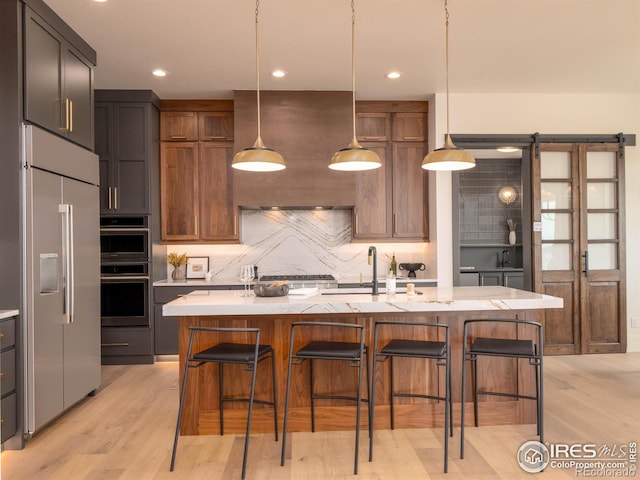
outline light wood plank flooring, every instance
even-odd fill
[[[87,399],[39,433],[20,451],[3,451],[1,476],[3,480],[50,479],[135,480],[158,479],[240,479],[243,435],[181,437],[175,471],[168,472],[178,403],[177,362],[164,362],[150,365],[103,367],[103,384],[96,396]],[[466,459],[459,460],[459,428],[450,445],[449,474],[442,473],[442,429],[412,429],[375,432],[374,462],[368,463],[368,435],[363,430],[358,477],[353,476],[353,432],[294,433],[288,442],[290,455],[284,468],[279,466],[280,446],[270,433],[251,437],[247,479],[341,479],[345,478],[399,480],[420,478],[443,479],[563,479],[576,477],[570,469],[548,469],[534,477],[520,469],[515,459],[516,451],[524,441],[535,438],[534,426],[467,427]],[[551,357],[545,359],[545,394],[546,441],[554,443],[584,442],[610,445],[640,441],[640,353],[627,354]]]

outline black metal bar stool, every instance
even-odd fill
[[[292,367],[293,363],[297,365],[309,359],[310,369],[311,416],[312,432],[315,432],[315,399],[338,399],[356,401],[356,426],[354,474],[358,474],[358,459],[361,407],[362,402],[367,402],[369,425],[369,435],[372,436],[371,423],[371,403],[368,398],[363,398],[362,391],[363,364],[366,365],[367,393],[369,389],[369,368],[367,347],[364,343],[364,329],[363,325],[329,322],[294,322],[291,327],[290,344],[284,414],[283,437],[281,459],[281,465],[284,466],[285,461],[286,439]],[[318,394],[314,393],[314,360],[336,360],[352,362],[352,366],[358,366],[357,397],[340,395]],[[358,342],[330,341],[312,341],[294,353],[295,335],[297,329],[311,328],[320,327],[328,329],[353,329],[357,334]]]
[[[462,379],[461,424],[461,439],[460,458],[464,458],[465,372],[467,362],[473,362],[472,376],[474,411],[474,424],[478,428],[478,406],[477,395],[483,395],[502,396],[521,399],[536,400],[536,419],[537,433],[540,439],[540,443],[544,443],[543,424],[543,337],[542,326],[539,322],[515,319],[471,319],[464,321],[463,336]],[[528,359],[535,371],[535,396],[521,394],[517,391],[513,393],[478,390],[478,379],[477,358],[481,356],[487,356],[523,359]],[[523,327],[534,333],[535,340],[511,338],[499,338],[475,337],[470,346],[468,340],[469,328],[475,325],[497,326],[501,324],[513,324],[516,328]]]
[[[278,442],[277,407],[276,380],[274,349],[269,345],[260,345],[260,330],[255,328],[190,327],[190,337],[184,371],[180,401],[173,448],[170,471],[174,470],[175,460],[188,376],[190,368],[197,368],[206,363],[218,363],[218,383],[220,408],[220,435],[224,435],[223,404],[227,402],[243,402],[248,403],[248,411],[241,479],[245,478],[248,447],[253,407],[253,403],[257,403],[274,406],[274,416],[275,438]],[[223,396],[223,364],[242,364],[246,365],[245,371],[252,371],[250,394],[249,398],[229,398]],[[193,354],[194,337],[197,332],[216,332],[243,335],[255,335],[255,343],[220,343],[214,346]],[[257,368],[258,364],[267,358],[271,359],[272,369],[273,401],[254,399]]]
[[[378,362],[390,361],[390,416],[391,430],[395,428],[394,415],[394,397],[403,397],[433,399],[445,402],[444,409],[444,472],[448,472],[448,439],[453,433],[451,383],[451,373],[449,327],[445,324],[382,321],[374,323],[374,358],[370,397],[372,404],[371,424],[373,429],[375,405],[376,367]],[[417,358],[435,361],[437,366],[445,366],[445,395],[413,393],[404,393],[396,392],[394,388],[394,357],[409,358]],[[427,332],[431,332],[436,339],[444,337],[444,341],[434,340],[392,339],[382,348],[378,350],[379,327],[384,325],[419,327]],[[373,437],[370,437],[370,460],[373,452]]]

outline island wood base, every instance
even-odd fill
[[[184,365],[189,338],[189,326],[261,328],[261,344],[271,344],[275,350],[278,415],[278,425],[282,427],[291,323],[297,321],[332,321],[365,325],[365,341],[373,352],[373,325],[375,320],[395,321],[438,322],[449,324],[452,349],[452,385],[454,426],[460,424],[462,345],[463,320],[471,318],[516,318],[533,320],[535,311],[524,311],[460,312],[425,314],[406,313],[394,316],[387,314],[337,314],[180,317],[179,327],[180,386],[182,384]],[[181,427],[181,435],[219,434],[218,370],[216,364],[206,364],[190,372]],[[482,357],[478,362],[482,388],[499,391],[535,395],[534,371],[527,360]],[[395,369],[396,391],[433,392],[444,397],[445,367],[436,367],[433,361],[396,358]],[[516,424],[535,424],[535,401],[482,395],[479,399],[479,425]],[[427,399],[396,398],[395,428],[426,427],[442,427],[445,403]],[[292,375],[288,431],[311,431],[309,377],[309,366],[306,362],[292,367]],[[324,392],[355,396],[357,381],[357,368],[350,367],[347,362],[316,361],[316,393]],[[355,426],[355,404],[341,400],[318,400],[316,404],[316,430],[350,430]],[[377,365],[375,413],[375,429],[390,429],[389,408],[389,361]],[[224,365],[224,396],[248,397],[251,375],[240,365]],[[226,403],[224,411],[225,433],[244,433],[246,427],[247,405],[242,403]],[[379,347],[392,338],[409,338],[429,340],[421,330],[389,325],[379,332]],[[252,432],[273,432],[273,408],[254,403]],[[271,367],[268,359],[259,365],[255,398],[270,399],[272,395]],[[336,340],[335,333],[318,326],[307,333],[308,337],[298,336],[294,350],[311,340]],[[505,325],[491,331],[479,332],[480,335],[519,338],[532,338],[519,327]],[[224,334],[199,333],[195,336],[194,351],[199,351],[221,341],[229,341]],[[473,411],[471,387],[471,375],[467,375],[466,424],[473,425]],[[367,425],[366,404],[362,404],[362,427]],[[354,332],[347,332],[354,337],[344,337],[344,341],[356,341]]]

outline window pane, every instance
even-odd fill
[[[616,228],[616,219],[617,215],[614,213],[588,213],[588,230],[587,234],[589,240],[613,239],[617,239]]]
[[[542,213],[541,217],[542,221],[542,232],[541,236],[542,240],[567,240],[572,238],[571,227],[571,215],[564,213],[560,214],[552,213]]]
[[[541,182],[541,207],[543,210],[550,209],[566,209],[571,208],[571,186],[569,182]]]
[[[571,178],[571,152],[541,152],[541,179],[566,179]]]
[[[603,183],[588,182],[587,187],[587,209],[611,209],[616,208],[615,196],[616,194],[616,184],[607,182]]]
[[[607,243],[603,244],[589,244],[589,270],[605,270],[618,268],[616,259],[617,255],[617,244],[611,243]]]
[[[542,245],[542,270],[572,270],[571,251],[571,244],[560,244],[546,243]]]
[[[587,152],[587,178],[591,179],[596,178],[616,178],[616,156],[615,152]]]

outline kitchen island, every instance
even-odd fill
[[[299,321],[330,321],[361,324],[365,327],[366,343],[373,349],[373,325],[375,320],[447,323],[450,327],[454,420],[459,422],[461,356],[463,320],[470,318],[517,318],[533,320],[537,309],[562,308],[563,299],[504,287],[427,287],[416,289],[419,294],[371,295],[365,292],[350,294],[323,294],[322,290],[309,295],[293,295],[267,298],[243,297],[241,291],[197,291],[163,305],[163,315],[179,316],[179,350],[181,383],[189,336],[188,326],[252,327],[261,329],[261,343],[271,345],[275,348],[279,414],[282,419],[291,322]],[[189,375],[181,430],[182,434],[218,434],[217,369],[212,364],[201,367],[198,375]],[[481,358],[479,366],[492,389],[530,393],[534,386],[533,371],[526,361]],[[481,399],[480,416],[482,424],[535,423],[535,401],[490,396]],[[396,366],[396,390],[444,392],[444,368],[436,368],[419,360],[403,359]],[[424,399],[400,399],[396,407],[396,427],[438,426],[442,421],[442,402]],[[310,431],[309,369],[305,366],[294,368],[288,431]],[[316,390],[347,394],[354,392],[356,369],[334,362],[317,364]],[[353,429],[355,406],[339,399],[317,403],[316,410],[318,430]],[[376,428],[389,428],[388,362],[379,364],[376,381]],[[249,379],[241,367],[225,369],[225,394],[247,395]],[[225,431],[242,433],[246,422],[246,405],[231,404],[225,411]],[[256,404],[253,419],[253,431],[270,431],[273,427],[271,409]],[[269,398],[272,393],[268,362],[259,370],[256,398]],[[486,334],[529,339],[526,332],[507,325]],[[407,333],[407,329],[391,325],[380,331],[379,344]],[[309,341],[330,339],[325,329],[317,328],[307,337],[299,337],[300,346]],[[202,334],[195,340],[194,351],[202,349],[223,338]],[[417,329],[408,333],[415,339],[426,339]]]

